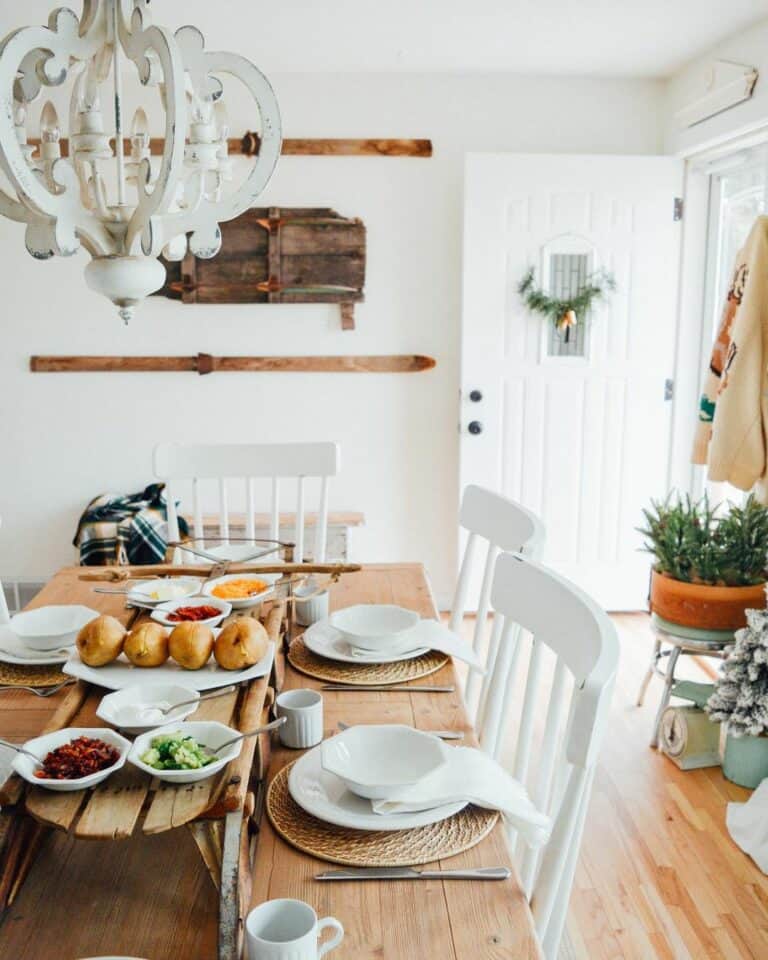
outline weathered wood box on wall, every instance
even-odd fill
[[[359,219],[348,219],[327,208],[254,208],[222,226],[222,249],[215,259],[201,260],[188,253],[182,262],[166,262],[168,283],[157,293],[187,303],[337,303],[341,306],[342,328],[354,329],[354,304],[363,301],[366,263],[366,228]]]

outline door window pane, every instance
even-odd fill
[[[549,295],[555,298],[566,299],[576,295],[585,284],[588,277],[590,256],[586,253],[552,253],[549,262]],[[553,357],[584,357],[586,353],[586,328],[588,317],[580,316],[574,326],[559,329],[550,321],[547,345],[547,355]]]

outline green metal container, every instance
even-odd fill
[[[768,776],[768,736],[762,736],[758,737],[750,736],[735,737],[727,735],[722,767],[724,776],[730,781],[747,788],[754,789]]]

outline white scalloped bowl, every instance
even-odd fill
[[[118,761],[111,766],[85,777],[68,780],[62,780],[39,778],[34,775],[38,768],[32,759],[20,753],[16,754],[12,766],[13,770],[29,783],[56,792],[71,792],[92,787],[102,782],[125,764],[132,744],[115,731],[105,727],[95,728],[65,728],[33,739],[23,744],[24,748],[43,760],[49,752],[81,736],[99,739],[115,747],[120,753]]]
[[[78,633],[86,624],[99,616],[99,612],[85,606],[76,604],[64,604],[43,606],[16,614],[10,620],[10,628],[30,649],[38,651],[48,651],[73,645]]]
[[[383,604],[360,604],[344,608],[333,613],[330,618],[331,625],[341,633],[346,641],[353,646],[372,651],[383,652],[399,646],[407,633],[417,625],[421,618],[417,612],[393,605]]]
[[[149,749],[153,738],[164,733],[171,733],[181,730],[192,737],[203,746],[211,750],[239,735],[239,731],[222,723],[215,721],[187,721],[183,723],[171,723],[147,732],[139,736],[135,740],[128,759],[132,765],[154,777],[170,783],[194,783],[208,778],[219,772],[231,761],[237,758],[241,752],[243,740],[239,740],[224,750],[213,763],[199,769],[183,770],[158,770],[141,761],[141,755]]]
[[[447,749],[438,738],[404,725],[359,725],[352,726],[321,744],[321,765],[324,770],[339,777],[354,794],[370,799],[391,799],[407,788],[414,785],[443,766],[448,758]]]

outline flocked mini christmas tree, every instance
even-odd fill
[[[747,627],[737,632],[734,648],[724,663],[714,691],[707,704],[706,708],[712,720],[726,723],[729,734],[737,737],[745,735],[757,736],[768,733],[768,610],[747,610]]]

